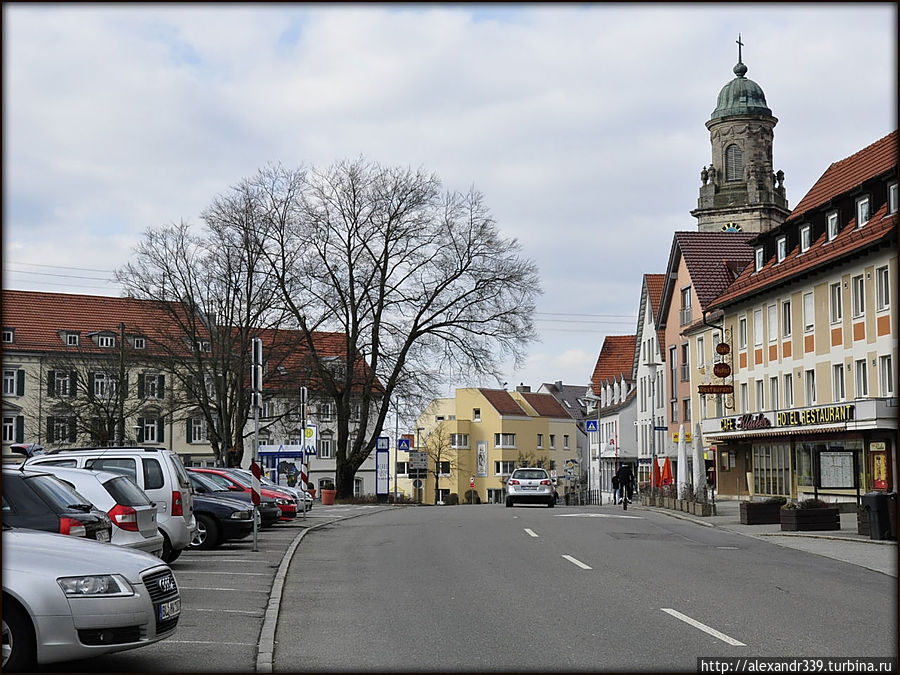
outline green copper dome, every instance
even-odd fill
[[[739,60],[733,71],[737,77],[722,88],[718,96],[717,108],[711,113],[711,119],[734,115],[763,115],[772,116],[772,111],[768,108],[764,93],[759,85],[753,81],[746,78],[747,66]]]

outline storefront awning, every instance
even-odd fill
[[[766,437],[780,437],[796,435],[804,436],[814,434],[847,431],[847,424],[839,424],[837,425],[790,427],[768,428],[749,430],[744,430],[713,432],[707,432],[703,434],[704,440],[717,441],[723,441],[731,439]]]

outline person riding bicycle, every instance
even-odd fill
[[[635,478],[631,466],[624,463],[620,465],[615,477],[618,478],[619,487],[623,497],[624,498],[631,502],[633,497]]]

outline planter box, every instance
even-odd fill
[[[691,503],[692,511],[693,515],[704,517],[712,516],[712,505],[708,503],[696,502]]]
[[[336,494],[336,490],[327,490],[323,489],[321,492],[321,503],[324,505],[333,505],[335,502]]]
[[[838,508],[827,508],[799,509],[781,509],[780,515],[781,531],[840,530],[840,512]]]
[[[781,504],[776,503],[756,502],[740,502],[740,522],[743,524],[753,525],[758,524],[777,524],[781,522]]]
[[[675,508],[674,503],[675,502],[674,498],[670,497],[664,497],[663,500],[663,506],[664,508],[673,509]]]

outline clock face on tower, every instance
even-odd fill
[[[742,232],[743,228],[739,224],[733,223],[728,223],[722,226],[721,231],[726,232]]]

